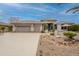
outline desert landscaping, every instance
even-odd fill
[[[56,37],[53,35],[46,34],[43,34],[40,36],[40,40],[37,51],[37,56],[79,56],[79,42],[77,39],[76,41],[74,40],[69,42],[65,41],[64,42],[65,37]],[[79,33],[78,32],[78,34],[79,34]],[[78,37],[79,37],[79,36],[78,35]]]

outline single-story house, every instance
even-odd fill
[[[38,32],[45,31],[45,26],[46,28],[45,23],[47,26],[47,30],[50,31],[53,29],[53,30],[56,29],[56,24],[57,20],[47,20],[35,21],[25,21],[17,20],[13,20],[9,22],[11,23],[9,24],[12,24],[13,28],[13,32]]]

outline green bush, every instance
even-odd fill
[[[79,25],[77,23],[76,25],[72,25],[69,29],[69,31],[79,31]]]
[[[12,32],[12,26],[8,26],[8,31],[11,32]]]
[[[0,30],[3,30],[4,31],[7,26],[7,31],[10,32],[12,31],[12,26],[2,25],[0,25]]]
[[[50,35],[54,35],[53,31],[52,33],[51,31]]]
[[[41,31],[41,33],[46,33],[43,31]]]
[[[75,32],[64,32],[63,34],[68,37],[68,38],[73,39],[73,37],[77,35]]]
[[[5,26],[1,26],[0,24],[0,30],[4,30],[5,28]]]

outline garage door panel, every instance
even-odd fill
[[[40,32],[40,25],[35,25],[34,28],[35,33],[36,32]]]
[[[30,27],[28,26],[26,27],[16,27],[16,32],[29,32],[30,31]]]

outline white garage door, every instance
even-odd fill
[[[16,27],[16,32],[29,32],[30,31],[30,27],[28,26],[26,27]]]

